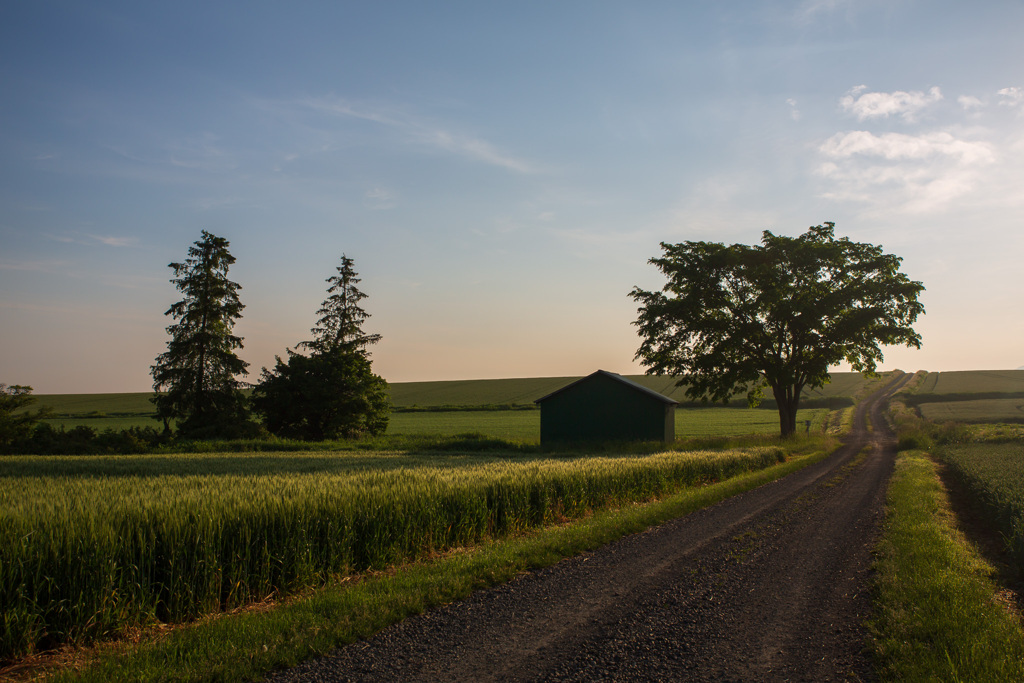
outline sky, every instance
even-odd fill
[[[30,385],[41,394],[149,391],[153,359],[166,349],[167,308],[179,298],[168,263],[182,260],[203,229],[229,240],[244,310],[236,328],[253,381],[287,349],[306,339],[342,254],[354,259],[369,318],[363,329],[384,337],[373,351],[374,370],[390,382],[641,372],[632,288],[659,289],[665,281],[648,259],[661,255],[659,243],[692,240],[756,244],[764,231],[793,236],[829,220],[838,234],[903,257],[902,272],[924,284],[921,350],[888,346],[881,369],[948,371],[1024,367],[1024,224],[1024,4],[1015,1],[861,0],[686,2],[577,0],[534,2],[62,2],[38,0],[0,3],[0,383]]]

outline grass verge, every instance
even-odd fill
[[[98,647],[92,660],[80,668],[57,671],[55,681],[249,681],[275,669],[285,667],[372,634],[407,617],[467,596],[474,590],[503,583],[524,571],[548,566],[566,557],[597,548],[620,537],[689,513],[791,473],[827,456],[828,452],[820,451],[713,485],[687,490],[651,503],[602,512],[579,521],[498,542],[490,542],[467,552],[452,554],[436,560],[405,565],[398,570],[322,589],[268,611],[239,613],[180,628],[137,645],[114,644]]]
[[[875,616],[871,625],[878,672],[883,680],[916,681],[1024,681],[1024,632],[1017,617],[995,600],[994,569],[980,557],[955,526],[947,495],[937,476],[935,464],[919,450],[900,453],[888,491],[887,514],[876,563]]]

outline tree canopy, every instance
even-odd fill
[[[352,259],[343,255],[336,275],[327,279],[329,295],[318,311],[320,318],[312,329],[313,340],[300,343],[299,347],[311,350],[308,356],[289,350],[286,362],[277,356],[274,370],[263,369],[261,380],[253,392],[252,402],[270,432],[283,437],[318,440],[382,434],[387,429],[390,407],[387,383],[373,372],[367,347],[378,342],[382,335],[365,333],[361,326],[370,316],[358,303],[368,296],[355,287],[360,282]]]
[[[19,440],[28,438],[32,431],[37,421],[49,415],[51,411],[46,407],[35,411],[22,410],[36,401],[35,397],[31,395],[32,387],[21,385],[7,385],[0,382],[0,447],[9,445]]]
[[[250,431],[245,398],[241,391],[242,383],[236,376],[247,374],[248,364],[236,355],[235,350],[242,348],[242,339],[233,334],[233,328],[244,307],[238,296],[239,285],[228,278],[228,269],[236,261],[228,250],[229,242],[204,230],[188,252],[185,262],[168,264],[176,277],[170,281],[183,295],[183,299],[173,304],[165,313],[177,321],[166,328],[170,338],[165,351],[151,368],[157,395],[154,399],[158,419],[163,419],[166,429],[171,419],[176,419],[179,433],[186,436],[241,436]]]
[[[354,268],[354,260],[343,253],[341,259],[341,265],[336,267],[337,273],[325,280],[330,285],[326,291],[329,295],[317,312],[320,317],[312,330],[314,340],[302,342],[299,346],[319,353],[343,348],[365,352],[367,347],[380,341],[381,335],[364,333],[361,326],[371,316],[358,304],[368,296],[356,287],[361,280]]]
[[[881,246],[834,238],[834,223],[826,222],[793,239],[764,231],[760,246],[706,242],[662,243],[663,257],[650,260],[669,280],[660,292],[634,288],[630,296],[640,304],[636,322],[642,342],[635,356],[647,366],[647,373],[676,376],[691,398],[722,402],[745,392],[750,405],[758,405],[767,386],[778,403],[782,435],[793,433],[801,393],[805,387],[819,388],[830,380],[829,368],[846,360],[855,371],[873,373],[883,358],[882,346],[901,344],[919,349],[922,337],[911,326],[925,310],[917,298],[925,287],[899,271],[902,259],[883,252]]]

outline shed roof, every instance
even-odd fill
[[[591,379],[598,376],[602,376],[610,378],[623,384],[629,388],[655,399],[659,400],[667,404],[678,405],[678,401],[670,398],[658,392],[643,386],[620,375],[602,370],[597,371],[587,376],[569,384],[555,391],[535,400],[534,403],[540,403],[544,401]]]

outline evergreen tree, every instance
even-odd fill
[[[352,350],[333,350],[307,356],[289,351],[287,363],[277,356],[274,371],[263,370],[261,381],[254,390],[252,401],[256,411],[262,415],[266,429],[273,434],[283,437],[317,441],[340,438],[355,438],[365,435],[379,435],[386,431],[390,407],[386,381],[372,372],[370,360],[363,354]]]
[[[248,420],[246,402],[237,375],[247,375],[247,364],[236,355],[235,350],[242,348],[242,339],[231,332],[244,307],[237,296],[241,287],[227,278],[229,266],[236,260],[228,251],[229,242],[204,230],[200,238],[189,250],[187,259],[182,263],[170,263],[176,277],[170,281],[185,296],[165,312],[177,321],[166,329],[170,337],[166,352],[157,357],[151,370],[157,395],[153,400],[157,409],[157,419],[162,419],[167,431],[171,420],[176,418],[179,434],[191,437],[236,437],[251,433],[253,426]]]
[[[298,344],[312,353],[308,356],[289,350],[287,362],[277,356],[274,370],[263,369],[261,380],[254,390],[252,399],[255,410],[262,415],[265,427],[275,435],[311,440],[343,438],[382,434],[387,428],[390,405],[386,382],[373,372],[367,347],[381,340],[380,334],[365,334],[361,326],[369,316],[358,303],[367,296],[355,286],[359,282],[353,260],[343,255],[337,274],[327,279],[329,295],[318,311],[320,318],[312,329],[313,340]]]
[[[362,325],[370,316],[359,304],[367,295],[360,291],[356,286],[361,280],[354,268],[354,260],[343,254],[341,258],[341,265],[336,268],[337,274],[328,278],[329,287],[327,291],[329,295],[317,312],[321,317],[311,331],[314,336],[312,341],[303,342],[298,346],[307,348],[317,353],[340,349],[366,351],[367,347],[380,341],[382,335],[362,333]]]

